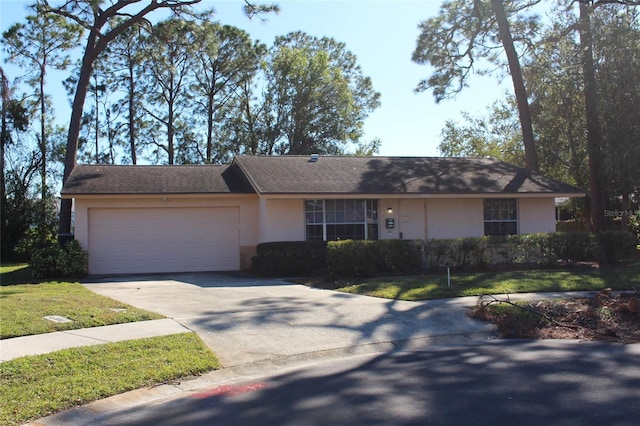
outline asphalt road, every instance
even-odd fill
[[[257,376],[184,393],[177,397],[95,415],[90,423],[96,425],[335,425],[525,425],[640,425],[640,346],[570,341],[490,341],[459,346],[435,347],[424,350],[361,355],[321,362],[263,377]]]

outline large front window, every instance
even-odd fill
[[[357,240],[378,240],[378,213],[377,200],[353,199],[340,199],[328,200],[305,200],[305,209],[306,240],[311,241],[327,241],[352,239]]]
[[[484,199],[484,235],[512,235],[518,233],[518,223],[517,204],[515,199]]]

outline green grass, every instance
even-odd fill
[[[607,287],[617,290],[624,290],[640,287],[640,262],[636,262],[632,265],[600,269],[585,267],[575,267],[560,269],[503,272],[461,273],[451,273],[451,288],[447,287],[447,274],[391,277],[377,277],[348,281],[342,280],[330,287],[343,292],[392,299],[406,300],[410,301],[489,294],[560,291],[600,290]],[[317,286],[327,287],[327,283],[321,283]]]
[[[24,357],[0,363],[0,424],[19,424],[98,399],[146,386],[193,375],[220,368],[217,358],[203,343],[195,333],[182,334],[62,350],[44,355]],[[93,293],[76,282],[38,282],[33,280],[27,264],[0,266],[0,300],[1,310],[0,337],[5,338],[63,330],[164,318],[160,315],[139,309]],[[60,315],[72,319],[73,323],[55,323],[41,318],[48,315]],[[118,313],[113,308],[126,310]]]
[[[19,424],[79,405],[138,388],[198,374],[220,368],[219,362],[194,332],[175,335],[63,350],[45,355],[31,356],[0,363],[0,399],[2,406],[0,413],[0,424],[6,425]]]
[[[148,311],[142,310],[96,294],[88,290],[78,283],[64,282],[47,282],[36,284],[26,284],[6,285],[0,286],[0,295],[1,313],[0,338],[7,338],[66,330],[107,325],[163,318],[162,316]],[[42,318],[50,315],[58,315],[66,317],[74,321],[69,323],[55,323]],[[120,312],[111,309],[127,309]]]

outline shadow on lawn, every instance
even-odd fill
[[[43,280],[34,278],[33,276],[31,267],[26,266],[23,268],[14,270],[14,271],[4,273],[0,273],[0,285],[5,286],[23,284],[37,284],[43,282]]]

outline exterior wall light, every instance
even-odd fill
[[[392,207],[389,207],[387,210],[388,214],[393,214],[393,210]]]

